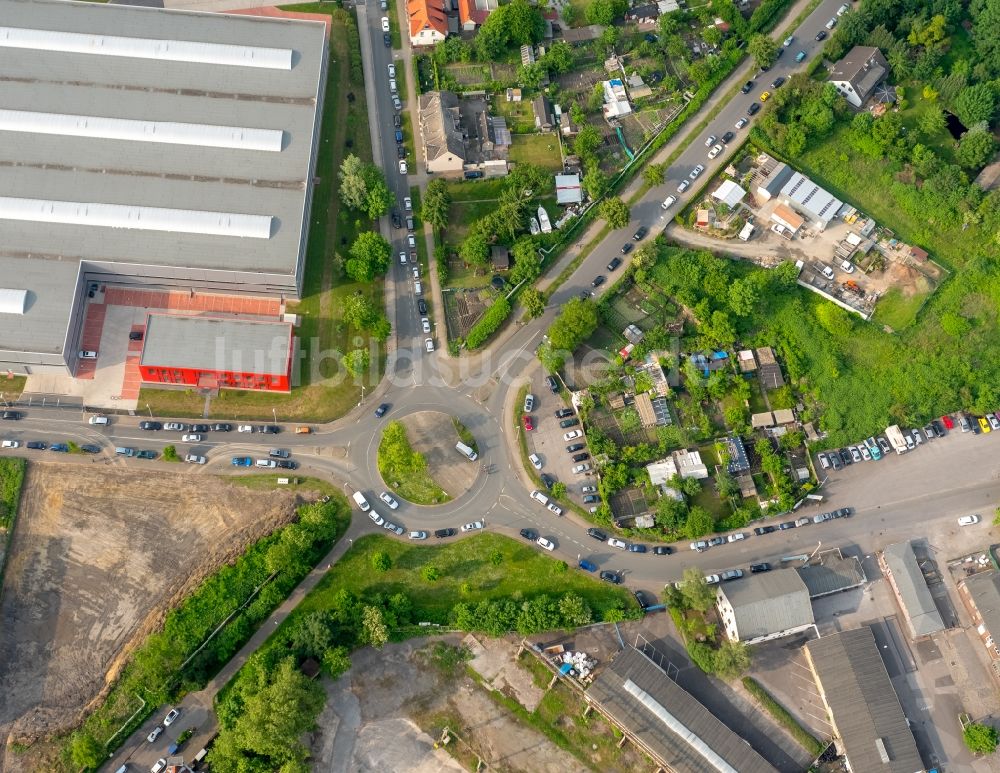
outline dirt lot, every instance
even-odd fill
[[[95,465],[31,464],[28,469],[20,515],[7,566],[0,617],[0,738],[29,739],[70,726],[117,672],[127,652],[160,624],[164,611],[225,560],[241,552],[248,543],[289,520],[301,495],[286,491],[265,491],[235,486],[208,475],[141,472]]]
[[[426,653],[431,640],[414,640],[376,650],[370,648],[354,653],[352,669],[341,679],[328,686],[328,702],[313,740],[314,770],[365,773],[388,770],[408,773],[473,769],[461,766],[447,751],[433,748],[444,724],[460,734],[465,744],[453,740],[455,756],[464,761],[474,760],[477,752],[492,770],[564,773],[587,770],[576,758],[557,747],[537,731],[521,723],[497,704],[460,668],[451,676],[432,665]],[[461,636],[449,636],[442,639],[453,645],[461,643]]]
[[[455,449],[455,445],[460,439],[454,428],[451,416],[437,411],[424,411],[406,416],[401,419],[407,430],[407,434],[413,449],[425,457],[427,464],[427,471],[433,480],[453,498],[460,496],[471,488],[480,469],[478,464],[462,463],[463,458]]]

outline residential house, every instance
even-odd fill
[[[497,0],[458,0],[458,4],[459,22],[463,31],[471,32],[483,24],[490,13],[498,8],[498,4]]]
[[[727,636],[731,641],[752,644],[795,634],[815,627],[815,621],[807,587],[795,569],[783,569],[756,575],[751,575],[720,585],[717,592],[717,608]]]
[[[773,413],[775,424],[780,426],[791,425],[797,423],[793,409],[787,408],[789,409],[776,409]]]
[[[674,451],[673,456],[679,474],[682,478],[686,478],[704,479],[708,477],[708,470],[706,466],[702,461],[699,450]]]
[[[532,101],[536,129],[544,132],[548,132],[552,130],[554,126],[554,118],[550,102],[545,95],[540,95]]]
[[[871,628],[867,626],[823,636],[806,644],[804,651],[836,738],[837,749],[845,758],[847,769],[859,773],[921,773],[925,769],[910,728],[881,656]]]
[[[889,67],[885,58],[877,47],[865,46],[856,46],[835,64],[828,79],[848,102],[856,108],[861,108],[875,90],[889,74]]]
[[[648,475],[653,486],[662,486],[668,483],[674,476],[678,474],[678,470],[673,458],[669,456],[661,460],[647,464],[646,469]]]
[[[432,46],[444,40],[448,34],[448,20],[441,0],[407,0],[407,11],[409,23],[409,34],[411,45],[416,46]]]
[[[898,603],[906,619],[911,639],[924,638],[945,629],[945,625],[919,565],[911,541],[889,544],[881,552],[878,558],[880,567],[888,580]]]
[[[510,267],[510,257],[509,250],[506,246],[500,245],[495,245],[490,247],[491,255],[491,260],[493,271],[507,271]]]
[[[464,132],[461,127],[461,120],[457,94],[447,91],[433,91],[419,96],[418,118],[423,147],[424,159],[427,171],[433,173],[461,172],[466,162],[466,153]]]
[[[763,429],[773,427],[775,424],[774,417],[772,412],[761,412],[757,413],[753,413],[751,417],[751,427],[754,429]]]

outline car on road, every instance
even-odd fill
[[[5,410],[0,415],[0,419],[5,420],[18,420],[21,418],[21,414],[17,411],[13,411]]]
[[[519,535],[526,540],[534,542],[538,538],[538,534],[535,530],[528,528],[524,528],[519,530]]]
[[[734,126],[735,129],[739,130],[746,126],[749,120],[745,118],[741,118],[737,120]]]
[[[0,444],[0,448],[11,449],[15,449],[20,447],[20,442],[16,440],[11,440],[3,440]]]
[[[755,535],[760,536],[771,533],[777,531],[777,527],[769,525],[767,526],[755,527],[754,530]]]
[[[241,467],[251,467],[253,464],[253,458],[244,456],[242,457],[232,457],[231,462],[232,466]]]
[[[69,448],[68,444],[62,443],[55,443],[50,446],[49,450],[54,452],[69,453]]]
[[[543,537],[538,537],[536,542],[539,546],[548,551],[553,551],[556,545],[551,541]]]
[[[669,196],[662,202],[661,207],[664,211],[668,210],[676,201],[676,196]]]
[[[165,430],[170,431],[177,431],[184,432],[187,428],[186,424],[175,422],[168,422],[163,425]]]
[[[429,337],[424,340],[425,351],[428,353],[431,353],[435,351],[434,340]]]
[[[737,579],[742,578],[744,574],[741,569],[729,569],[731,570],[726,570],[720,573],[720,579],[723,581],[729,581]]]
[[[290,452],[286,449],[273,448],[268,450],[268,456],[272,458],[279,459],[288,459],[290,456]]]
[[[637,242],[642,240],[648,233],[648,228],[644,226],[640,226],[634,234],[632,238]]]
[[[526,431],[534,431],[534,425],[533,416],[526,415],[522,417],[523,426]]]
[[[782,46],[786,48],[790,46],[794,41],[794,36],[789,36],[783,41]]]
[[[708,549],[709,546],[707,541],[703,540],[698,540],[690,543],[690,549],[697,552],[701,552]]]
[[[390,22],[389,17],[383,16],[381,19],[381,28],[383,32],[390,32]]]
[[[381,403],[375,411],[375,418],[381,418],[389,410],[390,406],[388,403]]]
[[[574,466],[571,471],[575,474],[584,474],[589,472],[593,468],[587,463],[583,463]]]
[[[164,727],[169,727],[178,717],[181,711],[177,708],[173,708],[168,712],[163,721]]]
[[[748,94],[752,89],[754,85],[754,81],[747,81],[741,88],[741,93]]]
[[[274,460],[261,458],[255,461],[255,467],[259,468],[268,469],[272,469],[276,467],[276,463]]]
[[[980,519],[978,515],[966,515],[958,518],[958,526],[964,526],[973,525],[979,522]]]
[[[47,447],[46,443],[39,441],[30,441],[26,443],[26,448],[34,450],[45,450]]]
[[[677,192],[682,193],[687,190],[691,183],[686,179],[681,181],[682,182],[678,185]]]
[[[379,499],[386,504],[393,510],[397,509],[399,505],[398,501],[386,491],[384,491],[379,494]]]
[[[139,427],[141,430],[148,431],[157,431],[162,430],[163,426],[160,422],[147,420],[140,422]]]
[[[727,144],[735,137],[735,133],[731,131],[726,131],[723,135],[721,139],[721,144]]]
[[[742,532],[737,532],[729,535],[726,539],[727,543],[732,543],[746,539],[746,534]]]
[[[771,96],[769,91],[764,91],[760,96],[760,101],[762,102],[766,102],[770,97]]]
[[[832,513],[823,513],[813,516],[812,520],[814,524],[822,523],[832,519],[833,517]]]
[[[157,725],[147,736],[147,742],[151,743],[155,742],[164,729],[163,726]]]
[[[607,546],[623,550],[627,549],[626,543],[622,540],[612,537],[607,540]]]
[[[596,288],[602,285],[605,281],[605,275],[597,275],[592,281],[592,287]]]
[[[794,60],[798,63],[802,62],[806,57],[806,52],[802,51],[799,51],[796,55]]]
[[[747,113],[751,116],[756,114],[761,108],[760,104],[756,102],[749,104],[747,109]]]
[[[591,537],[599,541],[604,542],[608,540],[608,535],[600,529],[591,527],[587,529],[587,534]]]
[[[581,558],[578,563],[579,568],[591,573],[596,572],[598,568],[596,564],[586,559]]]
[[[535,398],[533,394],[529,393],[525,395],[523,406],[523,413],[530,413],[534,409],[535,405]]]
[[[376,526],[383,526],[385,523],[385,519],[380,516],[373,508],[368,514],[370,519],[374,522]]]
[[[404,532],[404,530],[402,527],[387,520],[386,520],[383,526],[384,529],[396,534],[397,536],[401,536]]]
[[[189,454],[184,457],[185,462],[193,464],[203,465],[207,463],[206,457],[194,454]]]
[[[695,180],[704,170],[704,166],[698,163],[694,168],[689,175],[690,180]]]
[[[706,139],[704,143],[706,147],[710,147],[715,143],[717,139],[715,135],[709,135]]]
[[[192,433],[188,434],[184,434],[182,437],[182,442],[188,442],[192,443],[201,442],[203,439],[203,435],[196,433]]]
[[[601,580],[614,584],[620,584],[622,580],[620,575],[616,572],[609,570],[604,570],[600,572],[599,576]]]
[[[673,548],[669,546],[660,545],[652,547],[652,552],[656,555],[669,555],[673,553]]]
[[[644,544],[634,543],[630,543],[627,547],[627,552],[640,553],[647,553],[647,548]]]
[[[546,508],[553,513],[558,516],[562,516],[562,509],[553,502],[546,503]]]
[[[566,441],[572,440],[580,437],[584,434],[582,430],[577,429],[566,433],[563,436],[563,440]]]
[[[462,532],[474,531],[475,530],[480,530],[484,528],[484,524],[481,520],[468,523],[464,524],[461,528]]]
[[[718,574],[707,574],[704,579],[707,585],[714,585],[719,583],[721,579]]]
[[[820,30],[816,35],[814,40],[819,41],[825,40],[827,36],[827,32],[825,30]]]
[[[777,89],[781,87],[785,81],[785,78],[780,76],[774,80],[771,85],[772,89]]]
[[[722,144],[717,144],[709,151],[708,156],[709,159],[714,159],[722,152],[723,148]]]
[[[456,533],[454,528],[444,528],[433,531],[435,538],[446,538],[452,536]]]
[[[406,160],[399,160],[398,165],[399,173],[402,175],[406,175],[408,172],[408,166]]]
[[[765,572],[770,571],[771,567],[769,563],[765,562],[756,563],[750,564],[749,569],[752,574],[761,573]]]
[[[538,470],[542,469],[543,464],[540,458],[537,454],[533,453],[528,458],[534,468]]]

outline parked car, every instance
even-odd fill
[[[754,85],[754,81],[747,81],[741,88],[741,93],[748,94],[752,89]]]
[[[714,547],[719,546],[726,544],[726,540],[724,537],[719,536],[715,537],[708,538],[708,543],[710,547]]]
[[[387,403],[381,403],[375,411],[375,418],[382,418],[389,409],[390,405]]]
[[[756,102],[749,104],[747,109],[747,113],[751,116],[756,114],[760,109],[760,104]]]
[[[567,429],[579,425],[579,419],[575,417],[571,417],[561,420],[559,423],[560,428]]]
[[[611,537],[607,540],[607,544],[611,547],[624,550],[628,547],[625,542],[619,539]]]
[[[579,568],[583,569],[585,571],[593,573],[593,572],[597,571],[597,565],[590,561],[586,559],[581,558],[578,563]]]
[[[796,54],[795,59],[796,63],[801,63],[806,57],[806,52],[802,51],[800,51]]]
[[[825,40],[827,36],[827,32],[825,30],[820,30],[816,35],[814,40],[819,41]]]
[[[785,81],[784,77],[780,76],[774,80],[771,85],[772,89],[777,89],[781,87]]]
[[[685,179],[680,182],[677,189],[677,193],[682,193],[687,190],[690,185],[689,180]]]
[[[163,426],[160,422],[154,421],[141,421],[139,425],[139,429],[146,431],[157,431],[162,430]]]
[[[641,240],[646,236],[648,232],[648,228],[644,226],[640,226],[634,234],[632,239],[637,242]]]
[[[571,471],[575,474],[584,474],[591,471],[592,467],[587,463],[583,463],[574,466]]]
[[[639,553],[643,553],[647,552],[647,548],[644,544],[630,543],[627,548],[627,552]]]
[[[582,500],[584,504],[599,504],[601,501],[601,496],[593,494],[589,494],[584,496]]]
[[[1,412],[0,413],[0,420],[18,420],[21,418],[21,414],[17,411],[6,410]]]
[[[522,416],[522,421],[524,429],[529,432],[534,430],[534,426],[533,417],[528,415]]]
[[[765,91],[761,93],[760,97],[760,101],[762,102],[766,102],[770,97],[770,93],[769,91]]]
[[[614,584],[620,584],[622,580],[620,575],[616,572],[609,570],[604,570],[600,572],[599,576],[601,580]]]
[[[198,455],[193,454],[189,454],[184,457],[185,462],[194,464],[203,465],[207,463],[206,457]]]
[[[726,570],[720,573],[720,579],[723,581],[729,581],[737,579],[742,578],[744,573],[741,569],[729,569],[731,570]]]
[[[609,272],[613,272],[621,265],[622,261],[619,257],[615,257],[607,264],[606,268]]]
[[[164,424],[164,429],[168,431],[177,431],[184,432],[187,428],[186,424],[181,423],[177,422],[168,422]]]
[[[384,529],[389,531],[399,536],[400,536],[404,533],[404,529],[400,526],[387,520],[386,520],[383,526]]]
[[[535,404],[535,398],[533,394],[529,393],[525,395],[523,406],[523,413],[529,413],[534,410]]]
[[[669,196],[662,202],[661,207],[664,211],[668,210],[676,201],[676,196]]]
[[[947,415],[940,416],[940,420],[946,430],[954,430],[955,424],[951,416]]]
[[[555,484],[556,480],[553,476],[543,472],[540,476],[542,482],[546,489],[551,490]]]
[[[475,521],[463,525],[461,528],[461,532],[465,532],[484,529],[484,525],[482,521]]]
[[[755,535],[760,536],[774,532],[777,530],[776,527],[768,525],[768,526],[755,527],[754,530]]]
[[[545,381],[551,392],[556,393],[560,392],[560,386],[558,380],[554,376],[550,375],[545,377]]]
[[[748,119],[744,118],[740,118],[735,122],[734,128],[738,130],[744,128],[748,123]]]
[[[546,503],[546,508],[553,513],[558,516],[562,516],[562,510],[559,506],[552,502]]]
[[[698,163],[694,168],[689,175],[690,180],[695,180],[704,170],[704,166]]]
[[[827,512],[819,514],[813,517],[813,523],[816,524],[822,523],[832,519],[833,517],[832,513]]]
[[[386,491],[384,491],[379,494],[379,499],[386,504],[393,510],[397,509],[399,506],[399,502]]]
[[[147,736],[147,741],[151,743],[155,742],[160,735],[164,730],[163,726],[157,725]]]
[[[642,610],[645,610],[654,605],[652,602],[642,590],[634,590],[633,594],[638,604]]]
[[[524,528],[519,531],[520,536],[526,540],[534,542],[538,538],[538,534],[535,530],[528,528]]]
[[[550,540],[543,537],[537,537],[536,543],[542,548],[550,552],[554,550],[555,544]]]
[[[669,546],[660,545],[652,547],[652,552],[656,555],[669,555],[673,553],[673,548]]]
[[[583,434],[582,430],[577,429],[566,433],[563,436],[564,441],[568,441],[577,438],[581,437]]]
[[[383,526],[385,523],[385,521],[373,508],[368,514],[371,520],[374,522],[376,526]]]
[[[182,442],[191,443],[195,443],[203,441],[203,435],[196,433],[190,433],[182,435]]]
[[[557,410],[554,414],[556,418],[560,419],[568,417],[573,416],[575,412],[572,408],[562,408]]]
[[[742,532],[737,532],[729,535],[726,539],[727,543],[731,543],[744,540],[746,539],[746,534]]]
[[[9,449],[15,449],[20,447],[20,441],[7,439],[0,442],[0,448]]]
[[[45,450],[47,447],[46,443],[39,441],[30,441],[26,443],[26,448],[34,450]]]
[[[786,530],[796,528],[796,525],[794,521],[787,521],[789,522],[784,522],[779,525],[778,530]]]
[[[709,159],[714,159],[722,152],[723,148],[722,144],[717,144],[709,151],[708,156]]]
[[[272,469],[277,466],[275,461],[270,459],[266,459],[262,458],[255,461],[255,467],[265,469]]]
[[[704,540],[692,541],[689,548],[697,552],[701,552],[708,549],[709,546],[707,541]]]
[[[958,518],[958,525],[963,526],[974,525],[980,521],[979,515],[966,515]]]
[[[242,457],[232,457],[231,462],[232,466],[241,467],[251,467],[253,464],[253,458],[244,456]]]
[[[435,538],[446,538],[452,536],[456,533],[454,528],[444,528],[433,531]]]
[[[85,444],[80,446],[80,450],[85,453],[92,454],[97,454],[101,452],[101,447],[97,445],[89,444]],[[154,456],[155,459],[155,453]]]
[[[589,453],[583,452],[573,455],[572,460],[574,462],[580,462],[588,460],[590,457]]]
[[[163,721],[164,727],[169,727],[178,717],[180,713],[180,709],[174,708],[168,712]]]
[[[529,460],[534,468],[538,470],[542,469],[543,464],[540,458],[537,454],[534,453],[529,455]]]
[[[237,429],[238,433],[252,433],[255,431],[253,425],[238,425]]]
[[[705,576],[705,580],[706,584],[710,585],[714,585],[719,583],[721,578],[718,574],[709,574]]]
[[[418,530],[416,531],[412,531],[408,533],[408,539],[415,540],[426,540],[428,535],[426,531]]]
[[[735,133],[731,131],[727,131],[722,135],[721,139],[721,143],[725,145],[729,143],[735,136]]]
[[[287,469],[294,470],[298,468],[298,462],[292,460],[284,459],[280,459],[275,462],[278,469]]]
[[[600,286],[604,283],[606,279],[604,275],[597,275],[592,281],[592,287],[596,288]]]
[[[759,563],[751,564],[749,568],[752,574],[760,573],[769,571],[771,569],[771,565],[766,562],[761,562]]]
[[[50,446],[49,450],[54,452],[69,453],[69,448],[68,444],[62,443],[55,443]]]
[[[704,142],[705,147],[710,147],[715,143],[717,139],[715,135],[709,135]]]

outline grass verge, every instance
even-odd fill
[[[221,476],[226,482],[246,488],[255,490],[292,489],[302,491],[311,491],[331,497],[341,492],[338,487],[325,480],[311,477],[296,477],[292,475],[270,474],[247,474],[245,475],[237,475]],[[278,480],[289,480],[289,484],[280,484]]]
[[[826,745],[809,733],[760,683],[750,676],[746,676],[742,680],[743,685],[747,690],[760,704],[769,715],[780,725],[785,728],[796,741],[811,753],[814,757],[818,757],[825,749]]]
[[[16,400],[21,394],[24,388],[26,381],[26,376],[12,376],[14,377],[4,378],[0,383],[0,402],[8,402]]]
[[[18,511],[22,487],[27,465],[26,460],[22,458],[0,458],[0,528],[8,529],[12,526]]]
[[[377,456],[379,472],[384,482],[404,499],[417,504],[427,505],[438,504],[449,501],[452,497],[438,485],[426,470],[426,461],[423,456],[414,450],[410,444],[405,427],[401,422],[391,421],[386,425],[379,444]]]

